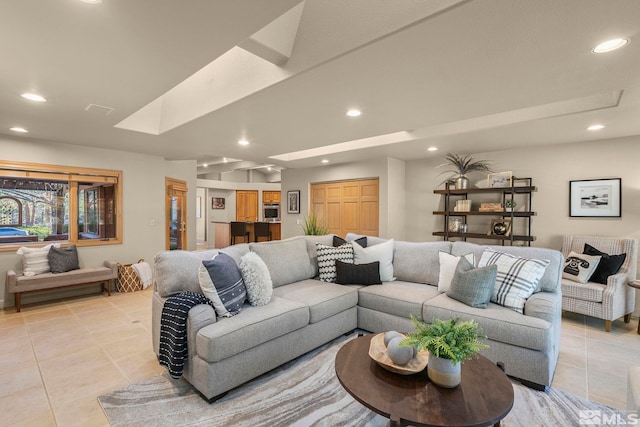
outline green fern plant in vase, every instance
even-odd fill
[[[480,327],[474,320],[462,321],[458,318],[454,318],[447,320],[436,320],[430,325],[418,320],[415,316],[411,315],[416,331],[408,334],[401,344],[402,345],[418,347],[418,351],[428,350],[429,356],[427,371],[429,378],[437,385],[448,388],[453,388],[460,384],[461,377],[460,372],[462,363],[473,358],[477,358],[480,350],[489,347],[479,340],[485,338]]]
[[[328,234],[328,227],[321,222],[317,215],[313,211],[305,218],[303,226],[302,224],[303,231],[305,235],[324,235]]]

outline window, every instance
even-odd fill
[[[92,245],[122,243],[121,207],[121,190],[122,180],[120,171],[69,167],[26,163],[13,163],[0,161],[0,250],[12,250],[29,242],[66,241],[81,245]]]

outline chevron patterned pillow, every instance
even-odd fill
[[[352,244],[349,242],[340,246],[335,247],[324,245],[317,243],[317,257],[319,273],[319,277],[321,281],[330,282],[336,282],[336,260],[338,260],[349,263],[354,263],[354,252]]]

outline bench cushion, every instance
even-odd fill
[[[332,283],[328,283],[317,280],[310,279],[279,287],[274,289],[274,295],[279,297],[298,302],[309,307],[310,317],[310,323],[315,323],[339,313],[357,305],[358,301],[358,295],[357,290],[353,288]]]
[[[15,287],[11,281],[8,282],[8,289],[10,293],[35,291],[79,284],[106,281],[116,278],[111,268],[101,266],[95,267],[88,267],[63,273],[45,273],[34,276],[16,276]]]
[[[196,351],[199,357],[209,362],[216,362],[253,348],[259,345],[305,326],[309,323],[309,310],[307,306],[297,302],[274,296],[269,304],[257,307],[246,304],[238,315],[228,318],[219,318],[216,322],[201,329],[198,333],[196,339]]]

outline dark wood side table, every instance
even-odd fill
[[[635,281],[627,283],[629,284],[627,285],[631,287],[640,290],[640,280],[637,280]],[[637,334],[640,334],[640,318],[639,320]]]
[[[346,391],[362,404],[373,411],[390,419],[391,425],[398,426],[406,425],[423,426],[485,426],[498,425],[512,408],[514,400],[513,386],[502,370],[484,357],[465,362],[462,367],[462,383],[454,389],[442,388],[434,384],[428,379],[426,370],[413,375],[402,375],[390,372],[379,366],[368,354],[370,342],[373,335],[365,335],[346,343],[337,353],[335,363],[337,377]]]

